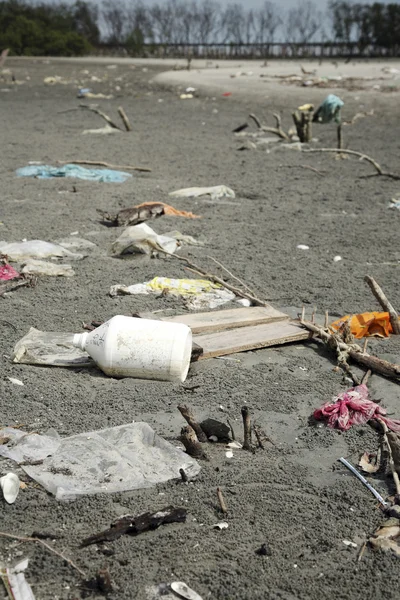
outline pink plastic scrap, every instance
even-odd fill
[[[7,264],[2,264],[4,265],[0,265],[0,280],[5,281],[14,279],[20,276],[20,275],[11,265]]]
[[[314,412],[313,415],[316,420],[327,420],[327,425],[332,428],[337,428],[344,431],[348,430],[354,425],[363,425],[371,419],[378,419],[384,422],[390,430],[400,433],[400,420],[394,420],[386,417],[387,411],[377,404],[368,399],[368,389],[366,385],[362,384],[361,385],[351,388],[338,396],[333,402],[328,402]]]

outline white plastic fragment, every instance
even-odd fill
[[[342,257],[339,255],[338,255],[334,257],[333,260],[334,262],[338,262],[342,260]]]
[[[24,572],[27,568],[29,563],[29,559],[25,559],[12,568],[0,564],[0,576],[6,587],[10,589],[11,597],[15,600],[35,600],[35,597],[29,584],[25,578]]]
[[[208,439],[209,441],[214,443],[218,442],[218,437],[215,435],[211,435]]]
[[[71,277],[75,275],[75,273],[71,265],[67,264],[63,264],[51,263],[46,261],[34,259],[29,259],[23,267],[21,272],[24,274],[31,274],[41,276],[58,276]]]
[[[309,246],[308,245],[300,244],[298,246],[297,244],[297,249],[305,250],[309,250]]]
[[[186,600],[203,600],[202,597],[193,590],[187,586],[184,582],[172,582],[170,586],[172,590],[182,598]]]
[[[226,529],[230,526],[229,525],[227,522],[220,522],[213,525],[214,530],[215,529],[219,529],[220,530]]]
[[[230,188],[224,185],[218,185],[220,186],[203,187],[199,187],[185,188],[174,191],[169,193],[169,196],[186,198],[199,197],[209,195],[212,200],[217,200],[226,197],[231,198],[235,198],[235,192]]]
[[[232,449],[238,449],[242,448],[242,444],[240,442],[236,441],[232,441],[227,444],[226,447],[228,447]]]
[[[226,458],[231,459],[229,458],[233,458],[233,451],[231,450],[227,450],[225,454]]]
[[[13,473],[7,473],[6,475],[0,478],[0,486],[2,490],[5,501],[9,504],[13,504],[15,501],[18,495],[20,487],[20,481],[17,475]]]
[[[95,135],[104,135],[121,133],[121,131],[108,125],[103,126],[105,127],[94,129],[89,129],[82,131],[82,135],[92,134]]]
[[[24,383],[20,380],[15,378],[9,377],[6,378],[11,382],[11,383],[15,385],[24,386]]]
[[[171,254],[175,252],[179,245],[177,240],[163,235],[159,235],[145,223],[127,227],[112,245],[112,252],[117,255],[136,252],[142,253],[150,255],[151,253],[159,248]]]
[[[349,540],[343,540],[343,544],[347,546],[348,547],[357,548],[357,544]]]
[[[0,241],[0,253],[6,255],[7,255],[9,261],[21,261],[32,258],[38,259],[53,258],[67,258],[71,260],[79,260],[85,257],[81,254],[76,254],[72,252],[60,245],[41,240],[25,240],[21,242],[11,242]]]

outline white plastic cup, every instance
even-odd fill
[[[117,315],[93,331],[74,335],[73,345],[87,352],[105,374],[114,377],[129,377],[181,382],[185,381],[189,369],[192,349],[192,333],[190,328],[183,324],[130,317]]]

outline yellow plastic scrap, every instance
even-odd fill
[[[195,295],[200,293],[209,292],[213,290],[223,288],[219,284],[215,284],[207,280],[185,279],[175,279],[164,277],[156,277],[146,284],[152,290],[161,292],[167,288],[171,294],[175,292],[180,295]]]
[[[385,338],[393,331],[390,321],[389,313],[385,312],[364,312],[366,313],[351,315],[347,315],[334,322],[329,326],[333,329],[338,330],[345,322],[349,322],[351,332],[356,339],[360,339],[366,337],[375,336]]]
[[[298,106],[298,110],[305,111],[310,111],[314,109],[314,105],[309,103],[307,104],[305,104],[299,107]]]

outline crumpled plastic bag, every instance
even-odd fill
[[[28,433],[12,428],[5,428],[0,431],[0,436],[11,438],[9,442],[0,446],[0,456],[19,462],[25,463],[22,467],[25,472],[59,500],[72,500],[79,496],[92,494],[120,492],[151,487],[159,483],[180,478],[179,470],[183,469],[190,478],[198,474],[200,470],[198,463],[181,450],[157,435],[147,423],[139,422],[91,432],[87,432],[63,438]],[[37,461],[44,461],[39,464],[26,464]]]
[[[84,258],[84,254],[73,253],[61,245],[41,240],[28,240],[30,241],[18,242],[10,242],[0,241],[0,253],[6,255],[9,260],[17,262],[32,258],[39,259],[52,258],[50,257],[61,258],[67,258],[70,260],[80,260]]]
[[[224,185],[218,185],[220,186],[206,187],[198,187],[186,188],[174,191],[169,193],[169,196],[176,197],[181,197],[185,198],[198,197],[209,195],[212,200],[217,200],[225,197],[230,198],[235,198],[235,192],[230,188]]]
[[[326,124],[334,121],[339,124],[341,120],[341,109],[344,105],[344,102],[337,96],[333,94],[329,94],[322,103],[314,114],[313,118],[313,122],[317,122],[322,124]]]
[[[99,135],[118,134],[122,133],[122,131],[111,126],[107,124],[104,127],[95,129],[87,129],[83,131],[82,130],[82,135],[92,135],[90,134]]]
[[[35,177],[41,179],[45,179],[61,177],[69,177],[92,181],[114,183],[121,183],[133,176],[126,172],[108,169],[100,169],[86,168],[73,164],[67,164],[59,167],[54,167],[47,165],[32,165],[17,169],[16,174],[21,177]]]
[[[76,275],[70,264],[62,264],[52,263],[40,260],[34,259],[29,259],[23,267],[22,272],[24,274],[29,274],[41,276],[61,276],[70,277]]]
[[[354,425],[363,425],[372,419],[379,419],[383,421],[389,429],[395,432],[400,432],[400,420],[394,420],[386,417],[387,411],[379,405],[368,399],[369,393],[366,385],[362,384],[346,391],[341,394],[331,402],[328,402],[318,409],[314,411],[313,415],[316,420],[326,420],[329,428],[337,428],[343,431],[350,429]]]
[[[79,250],[88,251],[92,250],[97,247],[96,244],[88,240],[71,235],[71,236],[63,238],[56,240],[56,243],[60,245],[68,250],[73,251],[81,251]]]
[[[0,564],[0,576],[4,583],[6,589],[10,589],[11,596],[6,595],[16,600],[35,600],[35,597],[31,588],[25,577],[24,571],[28,568],[29,563],[29,559],[25,558],[12,568],[4,564]]]
[[[7,263],[3,264],[0,264],[0,280],[2,281],[6,281],[18,278],[20,275],[12,266]]]
[[[379,337],[389,337],[389,334],[393,331],[391,326],[389,313],[385,312],[364,312],[366,313],[351,315],[347,315],[331,323],[330,327],[334,330],[339,330],[342,325],[347,322],[349,323],[351,334],[357,339],[374,336]]]
[[[44,332],[31,327],[28,333],[20,340],[16,344],[13,350],[12,359],[14,363],[40,365],[44,366],[73,367],[95,366],[95,363],[87,353],[73,346],[74,333],[54,332]]]
[[[219,285],[206,280],[186,279],[175,279],[164,277],[156,277],[150,281],[129,286],[117,285],[112,286],[110,290],[110,296],[144,294],[160,294],[164,292],[183,298],[187,307],[194,310],[205,308],[215,308],[224,304],[236,298],[235,294]]]
[[[164,235],[159,235],[145,223],[128,227],[123,232],[112,245],[112,252],[117,255],[137,252],[150,255],[154,250],[161,249],[171,254],[175,252],[179,245],[176,239],[168,237]]]

